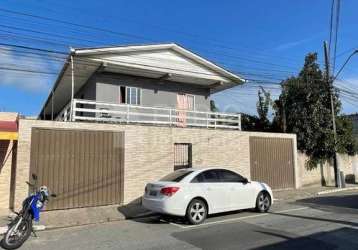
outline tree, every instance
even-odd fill
[[[273,131],[272,129],[272,125],[268,117],[268,115],[272,102],[271,98],[270,93],[265,90],[265,89],[261,87],[258,91],[258,100],[256,104],[257,115],[242,114],[241,119],[242,125],[242,129],[248,131],[260,131],[269,132]]]
[[[259,118],[258,117],[254,115],[251,115],[243,113],[241,115],[241,124],[242,130],[247,131],[258,131],[260,130],[258,127],[259,122]]]
[[[258,122],[257,127],[262,131],[269,131],[271,130],[271,126],[270,122],[268,118],[268,113],[272,102],[271,100],[270,93],[264,90],[266,89],[259,87],[262,88],[258,90],[258,101],[256,105],[258,116]]]
[[[218,112],[219,111],[218,108],[217,108],[214,100],[210,100],[210,108],[211,112]]]
[[[306,56],[304,66],[297,77],[291,77],[282,82],[282,92],[274,104],[275,114],[274,123],[283,131],[285,126],[288,133],[295,133],[297,136],[297,145],[298,149],[306,153],[310,158],[307,165],[311,168],[316,167],[318,164],[333,158],[334,152],[334,142],[330,101],[330,90],[332,87],[327,82],[317,63],[317,53],[311,53]],[[343,137],[349,137],[348,121],[344,120],[340,120],[337,124],[339,123],[340,129],[339,137],[340,144],[338,145],[341,153],[350,153],[355,150],[350,143],[343,143]],[[335,109],[336,117],[340,111],[341,105],[337,92],[333,98]]]

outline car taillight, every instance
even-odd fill
[[[175,194],[179,189],[179,187],[165,187],[161,189],[160,193],[166,196],[171,196]]]

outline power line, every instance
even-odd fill
[[[176,36],[179,32],[181,34],[185,34],[187,38],[188,37],[193,38],[193,37],[197,39],[198,38],[205,42],[206,44],[211,43],[216,46],[220,48],[231,50],[230,54],[233,51],[237,51],[237,48],[232,48],[234,47],[227,46],[227,44],[219,41],[215,38],[209,38],[201,36],[197,34],[193,34],[186,32],[181,31],[176,29],[174,30],[171,28],[170,30],[174,32],[175,32]],[[241,45],[241,47],[245,48],[245,50],[249,49],[258,53],[258,48],[253,49],[247,46],[245,46]],[[284,57],[275,55],[276,58],[280,58],[288,60],[292,60],[292,58]],[[273,56],[267,53],[262,53],[260,50],[260,54],[264,56],[271,56],[269,57]],[[78,13],[82,15],[84,14],[83,8],[82,7]],[[163,30],[163,26],[159,25],[155,25],[155,29],[162,28]],[[73,10],[75,6],[71,6],[71,10]],[[147,26],[152,24],[145,23],[146,27]],[[118,15],[114,17],[118,20]],[[143,25],[143,23],[135,22],[139,24]],[[119,18],[119,19],[123,20],[123,18]],[[249,55],[252,56],[252,53]],[[67,10],[66,13],[68,13]],[[124,20],[127,21],[129,20]]]
[[[92,30],[103,32],[116,35],[127,37],[135,38],[135,39],[151,41],[153,42],[155,40],[148,39],[144,37],[130,34],[121,32],[117,32],[112,30],[87,25],[75,23],[57,19],[27,13],[1,8],[0,9],[1,12],[9,13],[17,15],[25,16],[37,19],[44,20],[57,23],[79,27]]]
[[[294,68],[283,65],[272,63],[246,58],[233,55],[216,53],[211,51],[206,50],[202,50],[208,52],[209,54],[218,55],[243,61],[244,62],[248,62],[266,65],[284,68],[294,69]],[[21,37],[27,39],[31,39],[52,44],[55,45],[66,46],[67,48],[68,44],[62,42],[51,40],[46,39],[42,37],[25,35],[23,34],[19,34],[12,31],[8,31],[0,29],[0,31],[7,33],[13,34],[14,36]],[[293,71],[288,71],[273,69],[268,70],[270,71],[275,71],[280,72],[293,73]],[[225,64],[230,63],[230,61],[226,59],[225,62],[221,61],[220,62]],[[86,47],[86,44],[77,44],[82,47]],[[249,66],[248,66],[244,66],[242,67],[253,68]],[[96,43],[95,41],[91,40],[92,43]],[[266,70],[268,69],[262,69],[262,68],[259,70]],[[35,32],[37,31],[33,31],[31,32]]]

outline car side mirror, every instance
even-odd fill
[[[250,183],[249,182],[247,178],[246,178],[244,178],[242,182],[244,184]]]

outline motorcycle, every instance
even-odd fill
[[[40,213],[44,206],[49,201],[49,197],[56,197],[56,194],[49,194],[49,189],[45,186],[37,187],[37,176],[33,174],[32,177],[35,183],[33,184],[26,182],[32,190],[32,194],[24,200],[22,204],[22,208],[20,212],[16,213],[16,217],[12,220],[8,226],[8,230],[4,235],[0,245],[4,248],[9,250],[18,248],[28,239],[32,232],[36,237],[32,224],[33,220],[38,222],[40,218]]]

